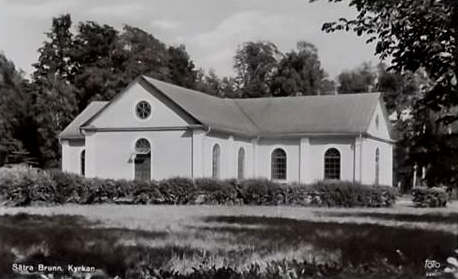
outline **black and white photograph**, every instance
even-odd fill
[[[317,278],[348,279],[458,279],[458,0],[45,0],[0,0],[0,279],[294,279]]]

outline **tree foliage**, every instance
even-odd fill
[[[330,32],[338,30],[354,31],[359,35],[368,35],[367,42],[376,42],[376,54],[383,58],[391,58],[391,68],[402,74],[408,72],[415,73],[422,70],[426,75],[429,82],[424,82],[420,90],[421,95],[413,103],[413,118],[405,135],[403,144],[408,147],[409,157],[413,163],[428,168],[426,178],[430,185],[444,183],[457,186],[458,182],[458,149],[457,130],[451,130],[447,128],[458,120],[458,91],[457,87],[458,67],[458,0],[350,0],[349,5],[357,9],[358,15],[352,19],[342,18],[335,22],[331,22],[323,24],[323,30]],[[332,2],[339,2],[342,0],[328,0]]]
[[[234,58],[234,68],[236,72],[236,81],[240,97],[253,98],[253,97],[270,96],[271,94],[270,85],[278,64],[281,54],[276,45],[271,42],[265,41],[260,41],[256,42],[246,42],[238,49]]]
[[[297,42],[297,51],[293,50],[285,54],[278,64],[278,68],[273,78],[271,90],[273,96],[316,95],[320,94],[322,88],[322,84],[326,74],[322,68],[318,56],[318,50],[314,45],[303,41]]]
[[[238,49],[234,58],[234,68],[236,72],[235,80],[237,89],[235,93],[235,97],[247,98],[273,96],[288,96],[315,95],[334,91],[334,84],[330,81],[326,79],[327,75],[322,68],[318,55],[318,50],[313,44],[303,41],[297,42],[297,49],[282,53],[274,43],[266,41],[259,41],[257,42],[247,42]]]
[[[18,71],[13,63],[7,59],[4,55],[0,53],[0,147],[0,166],[4,163],[16,163],[25,161],[36,164],[36,150],[33,144],[35,140],[35,133],[29,131],[33,129],[34,124],[30,106],[32,97],[29,82],[24,78],[22,73]]]
[[[121,32],[108,25],[101,25],[93,21],[81,22],[76,26],[76,32],[72,32],[72,23],[70,15],[63,15],[53,19],[51,29],[47,34],[47,38],[39,50],[38,62],[33,65],[35,69],[33,73],[31,85],[34,97],[31,101],[38,139],[37,143],[41,165],[45,167],[57,167],[59,159],[59,150],[58,135],[71,121],[78,114],[93,100],[108,100],[112,98],[138,76],[143,74],[179,85],[195,89],[196,83],[196,73],[193,63],[184,46],[167,46],[148,33],[138,28],[125,25]]]
[[[230,77],[219,78],[215,72],[212,68],[206,75],[202,69],[198,71],[197,78],[197,82],[196,89],[214,96],[217,96],[223,98],[234,98],[238,96],[236,93],[236,83],[234,78]]]
[[[372,68],[371,64],[366,62],[359,67],[353,70],[348,71],[344,71],[338,75],[338,81],[339,85],[337,89],[339,94],[358,93],[366,93],[372,91],[375,83],[376,76]]]

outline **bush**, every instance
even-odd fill
[[[279,184],[269,180],[265,179],[247,179],[249,180],[240,181],[240,193],[242,197],[244,203],[250,205],[277,205],[286,204],[286,194],[289,190],[285,187],[283,187]]]
[[[237,190],[235,186],[235,180],[221,180],[206,178],[199,178],[194,180],[196,191],[194,198],[192,202],[194,204],[229,205],[238,204],[238,194]]]
[[[78,175],[62,172],[58,170],[50,170],[50,175],[56,184],[56,192],[55,201],[60,204],[67,203],[84,203],[83,201],[88,200],[89,193],[89,189],[84,177]]]
[[[445,207],[447,203],[448,196],[446,191],[444,188],[438,187],[427,188],[425,187],[420,187],[412,190],[412,197],[413,197],[412,201],[416,207]]]
[[[164,196],[167,201],[167,204],[187,204],[193,199],[193,195],[196,190],[196,187],[192,180],[193,179],[178,177],[174,177],[172,178],[163,180],[159,182],[159,190]]]
[[[51,203],[55,203],[56,187],[55,181],[52,178],[48,173],[41,170],[24,166],[20,166],[13,168],[0,168],[0,197],[6,205],[20,206],[40,202]]]
[[[310,185],[310,190],[307,198],[311,204],[319,206],[338,207],[391,207],[395,202],[397,193],[395,188],[387,186],[370,186],[357,183],[342,181],[322,181],[315,184]]]
[[[172,204],[170,197],[163,193],[159,190],[158,183],[154,181],[144,182],[146,181],[130,181],[128,188],[131,192],[130,196],[133,204]]]
[[[134,181],[92,178],[85,178],[78,175],[62,172],[58,170],[44,171],[31,168],[21,167],[19,168],[0,168],[0,200],[8,205],[19,206],[24,206],[39,202],[50,204],[63,204],[68,203],[87,204],[110,203],[149,204],[173,204],[177,205],[192,204],[227,205],[243,204],[250,205],[279,205],[302,206],[355,207],[385,207],[392,206],[396,199],[396,188],[381,186],[371,186],[341,181],[323,181],[308,185],[296,184],[282,184],[265,179],[229,180],[221,180],[206,178],[193,179],[176,177],[159,181]]]

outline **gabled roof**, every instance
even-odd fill
[[[212,128],[230,132],[240,133],[250,135],[255,135],[257,131],[257,127],[246,118],[232,99],[225,99],[213,96],[197,91],[185,88],[171,84],[147,77],[143,77],[147,82],[163,94],[165,95],[202,124]]]
[[[203,124],[214,129],[232,131],[254,136],[267,136],[305,134],[358,134],[367,131],[372,116],[381,97],[381,93],[371,93],[311,96],[240,99],[226,99],[220,98],[153,79],[148,77],[144,77],[151,85],[171,99]]]
[[[59,139],[79,139],[79,138],[83,139],[84,137],[80,130],[80,126],[85,122],[91,118],[97,113],[105,107],[109,102],[103,101],[94,101],[89,104],[67,127],[59,134]]]
[[[363,134],[367,131],[377,105],[381,99],[381,93],[372,93],[312,96],[241,99],[229,99],[217,97],[157,80],[143,75],[135,81],[140,83],[150,93],[154,91],[164,95],[182,110],[201,124],[214,130],[228,132],[248,136],[330,135],[352,135]],[[89,125],[96,114],[101,114],[108,102],[93,102],[61,133],[60,137],[82,137],[79,127]]]
[[[309,134],[356,134],[365,132],[368,128],[370,121],[380,97],[379,93],[373,94],[356,94],[334,95],[289,97],[246,99],[236,99],[234,100],[251,120],[259,127],[261,136],[277,135],[298,134],[304,133]]]

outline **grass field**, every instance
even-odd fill
[[[284,263],[284,270],[295,269],[286,265],[296,262],[308,262],[315,266],[336,267],[332,278],[356,278],[354,274],[362,274],[360,278],[386,278],[385,273],[395,276],[389,278],[425,278],[425,259],[437,260],[445,268],[447,258],[454,255],[454,250],[458,248],[458,204],[454,203],[443,209],[414,209],[406,203],[401,202],[393,208],[368,209],[364,208],[343,209],[327,208],[273,207],[177,206],[141,206],[113,205],[18,208],[0,208],[0,274],[5,274],[6,278],[19,278],[11,270],[11,263],[42,263],[50,265],[80,264],[94,266],[102,270],[112,277],[118,275],[122,278],[146,278],[139,275],[138,270],[175,270],[182,274],[190,274],[194,268],[229,267],[239,270],[250,270],[254,266],[262,272],[269,272],[272,263]]]

